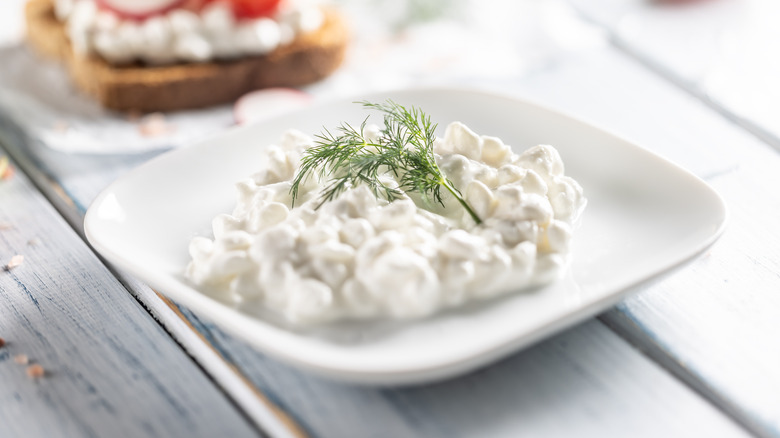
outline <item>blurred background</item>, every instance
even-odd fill
[[[574,112],[580,117],[598,119],[598,114],[588,114],[588,99],[600,99],[601,87],[632,87],[614,78],[604,83],[594,83],[591,76],[608,75],[616,56],[627,57],[673,82],[773,144],[780,145],[780,120],[775,116],[780,108],[780,58],[777,54],[780,37],[780,2],[773,0],[493,0],[334,0],[349,17],[353,39],[346,63],[334,76],[304,89],[321,99],[363,92],[419,85],[461,85],[519,95]],[[72,89],[57,63],[37,58],[23,46],[23,0],[3,0],[0,10],[0,107],[53,149],[68,152],[126,153],[174,147],[234,124],[229,106],[169,115],[167,122],[180,128],[168,130],[165,135],[143,136],[127,118],[104,110]],[[572,92],[578,95],[574,104],[567,99]],[[543,97],[534,91],[544,87]]]

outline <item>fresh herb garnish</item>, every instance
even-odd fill
[[[391,202],[399,198],[405,193],[415,192],[420,193],[424,203],[436,202],[444,206],[441,189],[447,190],[466,210],[476,223],[480,224],[481,220],[465,200],[460,192],[444,174],[436,163],[433,151],[436,125],[419,109],[412,106],[407,108],[389,100],[384,103],[359,102],[366,108],[376,110],[383,114],[384,125],[377,139],[369,139],[364,135],[367,119],[357,129],[347,123],[341,123],[336,135],[327,130],[316,136],[315,145],[304,152],[299,170],[292,183],[291,191],[293,206],[301,185],[307,178],[316,176],[319,180],[328,179],[318,207],[336,197],[349,188],[362,183],[369,187],[378,198],[383,197]],[[399,184],[388,185],[381,177],[388,173],[393,175]]]

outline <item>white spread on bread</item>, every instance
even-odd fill
[[[82,55],[97,54],[111,64],[120,65],[140,61],[153,65],[162,65],[180,62],[204,62],[214,60],[225,60],[269,53],[278,47],[292,42],[298,35],[318,29],[323,23],[324,16],[320,7],[316,3],[304,0],[285,1],[273,16],[247,19],[236,19],[228,2],[221,1],[211,2],[198,12],[178,8],[141,20],[123,20],[110,11],[99,9],[94,0],[55,0],[55,15],[66,24],[66,32],[74,50]]]
[[[565,174],[560,155],[552,146],[540,145],[516,154],[498,138],[478,135],[461,123],[453,122],[433,145],[436,162],[484,220],[478,226],[464,208],[422,207],[422,201],[406,195],[392,202],[380,199],[365,185],[349,188],[334,200],[319,206],[324,183],[309,177],[298,193],[298,201],[292,209],[291,187],[305,150],[313,145],[313,139],[297,131],[288,131],[278,146],[270,146],[257,174],[237,184],[237,204],[232,214],[218,215],[213,221],[213,237],[195,237],[188,248],[192,259],[185,274],[194,283],[236,302],[258,302],[299,325],[345,318],[419,317],[470,301],[492,297],[554,280],[568,263],[573,229],[586,203],[581,186]],[[363,132],[366,138],[379,135],[379,128],[368,125]],[[445,197],[445,206],[455,202]],[[388,172],[386,178],[400,178]]]

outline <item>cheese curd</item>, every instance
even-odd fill
[[[300,34],[313,31],[321,27],[324,20],[323,12],[315,2],[303,0],[285,1],[275,16],[244,20],[236,20],[229,4],[224,1],[216,1],[208,4],[198,13],[183,9],[174,9],[169,12],[140,21],[119,19],[113,12],[99,9],[94,0],[57,0],[55,4],[55,15],[66,24],[66,32],[75,52],[85,55],[97,54],[111,64],[122,65],[140,60],[152,65],[162,65],[180,62],[206,62],[216,59],[223,60],[268,53],[282,45],[289,44]]]
[[[213,220],[213,238],[195,237],[188,248],[192,259],[185,274],[193,282],[239,303],[247,301],[259,302],[296,324],[309,324],[346,318],[423,317],[441,309],[550,282],[560,274],[569,259],[573,228],[586,203],[581,186],[573,179],[564,175],[564,166],[556,149],[546,145],[535,146],[518,155],[498,138],[478,135],[458,121],[448,125],[444,137],[434,142],[434,153],[439,166],[482,220],[480,225],[450,196],[444,196],[444,205],[426,205],[415,192],[391,203],[377,198],[367,186],[351,187],[334,200],[320,204],[321,183],[311,178],[304,181],[293,209],[290,191],[303,152],[314,140],[297,131],[287,131],[279,145],[270,146],[259,173],[237,184],[238,202],[232,214],[222,214]],[[377,127],[365,127],[365,137],[381,135]],[[387,184],[395,181],[387,174]]]

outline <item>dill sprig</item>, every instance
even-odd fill
[[[377,140],[373,141],[363,134],[368,120],[364,120],[358,129],[347,123],[342,123],[335,134],[326,129],[316,137],[314,146],[305,151],[301,160],[301,166],[292,183],[291,192],[293,206],[298,196],[300,186],[307,178],[314,177],[327,181],[322,193],[319,206],[335,198],[348,188],[363,184],[369,187],[376,197],[386,199],[391,202],[410,192],[419,192],[425,204],[438,203],[443,206],[442,188],[449,192],[479,225],[481,220],[465,200],[461,193],[443,173],[436,162],[433,150],[436,125],[419,108],[402,106],[390,100],[382,103],[359,102],[366,108],[383,113],[383,127]],[[391,174],[398,183],[389,185],[381,176]]]

